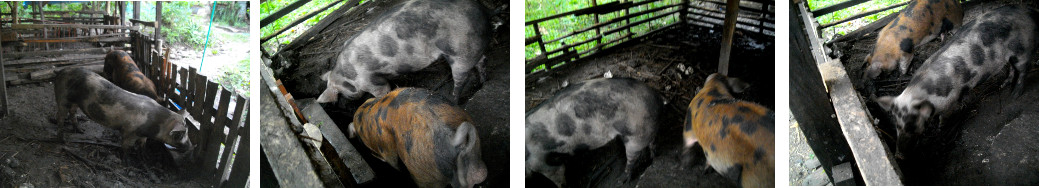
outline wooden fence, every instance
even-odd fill
[[[205,76],[199,74],[197,68],[181,67],[167,62],[164,54],[169,52],[160,50],[162,42],[154,40],[150,36],[134,31],[132,35],[132,55],[145,74],[155,83],[160,96],[166,99],[168,106],[171,110],[187,109],[194,120],[188,135],[193,144],[197,144],[195,155],[195,161],[203,174],[211,174],[213,183],[222,187],[244,187],[248,178],[250,157],[249,146],[249,119],[246,111],[249,103],[247,99],[211,81]]]
[[[715,6],[725,8],[725,3],[720,0],[637,0],[633,1],[598,3],[593,2],[592,6],[528,21],[525,24],[525,30],[529,31],[525,39],[525,45],[528,51],[533,49],[536,53],[525,58],[525,75],[530,76],[546,72],[563,65],[583,59],[624,43],[641,41],[645,38],[667,29],[686,24],[706,26],[722,26],[725,12]],[[746,0],[741,2],[737,28],[748,32],[775,35],[775,2],[768,0]],[[546,22],[561,23],[561,20],[591,21],[590,26],[579,28],[573,28],[559,36],[550,36],[542,31],[555,28],[545,28]]]

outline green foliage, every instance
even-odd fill
[[[308,29],[319,22],[323,18],[346,3],[342,3],[326,10],[298,25],[294,26],[292,30],[284,32],[273,38],[261,46],[270,52],[276,51],[279,44],[286,44],[290,42],[299,35],[303,33],[304,30]],[[276,20],[266,27],[261,28],[261,37],[264,37],[284,28],[293,21],[321,8],[336,0],[314,0],[304,5]],[[260,17],[263,18],[298,0],[269,0],[260,4]],[[362,4],[366,0],[361,0]]]
[[[218,5],[214,13],[214,22],[225,25],[236,27],[248,27],[248,21],[245,19],[248,15],[248,7],[244,7],[245,3],[244,1],[217,1],[216,4]]]
[[[244,58],[246,59],[241,60],[236,64],[232,66],[232,65],[225,66],[220,68],[222,73],[214,78],[214,81],[218,83],[223,87],[233,91],[243,96],[248,98],[250,95],[249,87],[250,89],[250,84],[249,80],[250,72],[249,73],[250,67],[249,58]]]
[[[883,8],[891,5],[901,3],[909,0],[873,0],[853,6],[825,15],[815,15],[820,25],[825,24],[832,23],[836,21],[842,20],[853,15],[872,10]],[[843,35],[860,27],[873,22],[890,14],[899,12],[905,6],[881,12],[855,20],[836,25],[832,27],[824,29],[822,33],[825,38],[829,39],[836,35]],[[813,10],[825,7],[846,1],[847,0],[808,0],[809,9]]]
[[[182,1],[176,1],[172,2],[167,2],[163,3],[163,33],[168,41],[172,43],[182,43],[201,50],[206,38],[206,32],[209,26],[208,18],[199,19],[204,16],[194,14],[192,6],[199,6],[200,2]],[[199,21],[206,20],[206,22]]]
[[[537,23],[543,40],[553,40],[570,34],[577,30],[587,28],[596,24],[595,14],[576,16],[566,16]],[[537,2],[526,1],[525,6],[525,18],[530,21],[592,6],[592,0],[550,0]],[[581,52],[594,49],[600,42],[607,42],[615,40],[629,34],[634,37],[671,24],[678,21],[678,16],[669,16],[634,26],[627,30],[613,33],[605,36],[601,39],[576,46],[571,49],[577,52]],[[567,37],[561,41],[546,43],[544,51],[549,52],[560,48],[565,44],[575,44],[595,38],[598,32],[593,29]],[[681,3],[681,0],[665,0],[629,9],[629,13],[640,13],[647,10]],[[628,19],[629,23],[642,21],[664,13],[676,10],[678,8],[671,8],[657,11]],[[525,59],[531,59],[542,54],[540,44],[534,43],[525,47]],[[598,15],[599,22],[606,22],[619,17],[628,16],[622,10],[608,14]],[[606,31],[625,26],[626,22],[618,22],[604,27],[599,31]],[[525,38],[537,36],[532,25],[525,25]],[[613,2],[618,0],[599,0],[595,3],[602,4]],[[561,53],[547,54],[548,59],[562,54]],[[543,69],[546,66],[540,66],[532,71]],[[649,1],[642,0],[635,3]]]

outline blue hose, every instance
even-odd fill
[[[202,50],[203,55],[201,60],[200,61],[199,70],[201,70],[203,65],[206,52],[208,45],[210,35],[214,16],[215,16],[216,1],[214,1],[212,5],[212,11],[210,12],[211,16],[211,21],[210,19],[208,30],[207,28],[207,33],[203,51]]]

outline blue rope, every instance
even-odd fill
[[[209,39],[211,31],[213,20],[213,19],[215,15],[216,2],[214,1],[212,5],[213,9],[210,13],[211,14],[211,18],[207,32],[206,38],[203,51],[202,50],[203,55],[201,60],[200,61],[199,71],[200,69],[201,71],[204,61],[205,55],[207,51]]]

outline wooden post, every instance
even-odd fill
[[[163,38],[161,37],[162,11],[162,1],[156,1],[155,26],[154,33],[155,31],[154,36],[153,38],[157,40]]]
[[[13,24],[20,24],[19,17],[19,11],[21,6],[16,3],[18,2],[10,2],[8,3],[12,3],[13,7],[10,8],[12,8],[12,12]]]
[[[596,27],[595,32],[596,30],[596,36],[600,37],[598,38],[596,46],[598,46],[599,47],[595,50],[597,51],[601,51],[602,49],[602,42],[604,41],[605,37],[604,35],[603,37],[600,28],[602,27]],[[594,17],[594,25],[598,25],[600,22],[599,14],[597,13],[596,13],[591,15],[595,16]],[[599,5],[596,0],[592,0],[592,7],[594,7],[599,6]]]
[[[6,81],[2,81],[4,82],[0,82],[0,118],[5,118],[9,108],[8,109],[8,104],[6,86]],[[4,70],[4,66],[0,66],[0,78],[6,78],[6,74]],[[0,51],[0,65],[4,64],[3,59],[3,53],[4,52]],[[15,20],[17,20],[17,16],[14,16]],[[2,45],[0,45],[0,48],[2,48]]]
[[[141,2],[139,1],[133,1],[133,3],[132,3],[134,8],[133,11],[133,19],[138,20],[140,19],[140,10]]]
[[[737,19],[739,15],[739,4],[740,0],[727,0],[726,6],[725,19],[723,29],[723,36],[721,46],[720,56],[718,68],[718,73],[723,75],[727,75],[729,60],[734,32],[736,24]]]
[[[689,0],[682,0],[682,4],[680,7],[680,15],[679,22],[683,24],[689,24],[686,20],[688,15],[689,3],[690,3]]]

